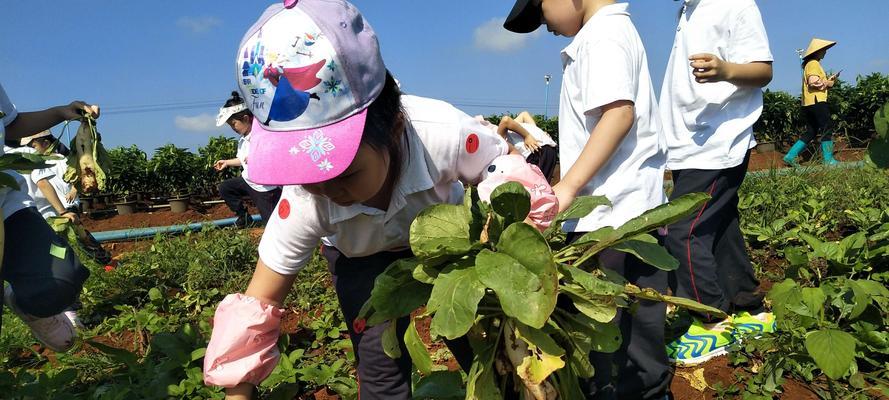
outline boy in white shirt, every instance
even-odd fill
[[[738,189],[743,181],[749,159],[749,149],[757,145],[751,128],[761,113],[763,104],[761,88],[770,82],[772,75],[772,55],[760,13],[754,0],[684,0],[674,45],[661,92],[660,109],[668,144],[667,168],[671,170],[674,184],[672,198],[694,192],[707,192],[712,199],[690,217],[669,226],[666,247],[681,263],[670,280],[675,294],[720,309],[734,316],[725,320],[697,314],[686,333],[668,345],[668,353],[675,362],[687,365],[699,363],[724,353],[728,345],[735,341],[738,332],[774,330],[774,316],[763,312],[762,294],[757,293],[758,283],[749,260],[738,222]]]
[[[560,102],[559,124],[562,179],[554,188],[561,209],[568,208],[577,195],[604,195],[613,203],[612,207],[599,207],[585,217],[566,222],[563,227],[571,239],[606,226],[617,227],[647,210],[664,203],[663,180],[666,145],[662,135],[644,47],[627,11],[627,4],[617,4],[612,0],[518,0],[504,26],[511,31],[522,33],[533,31],[544,21],[552,33],[575,38],[561,53],[564,69]],[[590,356],[596,372],[592,381],[583,384],[587,398],[604,399],[618,398],[649,399],[668,399],[672,371],[664,347],[665,304],[641,301],[634,313],[620,312],[615,320],[623,336],[622,347],[613,354],[595,353]],[[646,264],[634,256],[608,249],[599,254],[601,266],[618,272],[633,284],[665,292],[667,287],[667,273]]]
[[[64,239],[55,234],[36,209],[30,197],[19,190],[0,188],[0,204],[6,234],[3,241],[2,280],[11,283],[4,290],[3,303],[7,306],[27,324],[36,338],[55,351],[65,351],[73,347],[77,326],[76,315],[69,310],[76,301],[89,272],[80,262]],[[18,140],[28,135],[45,130],[63,121],[81,118],[84,112],[99,117],[98,107],[78,101],[40,111],[19,113],[0,84],[0,140]]]

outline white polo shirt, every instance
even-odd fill
[[[459,182],[478,183],[484,171],[493,159],[508,152],[507,143],[496,134],[465,113],[442,101],[404,95],[401,99],[410,123],[407,128],[408,150],[404,155],[401,176],[396,184],[387,211],[358,204],[343,208],[324,197],[310,194],[299,186],[285,186],[276,209],[267,225],[259,246],[259,256],[268,267],[281,274],[295,274],[307,263],[320,242],[335,247],[347,257],[363,257],[381,252],[409,248],[409,228],[416,215],[430,205],[445,203],[457,204],[462,201],[463,187]]]
[[[666,145],[660,129],[657,107],[649,73],[646,53],[641,40],[630,18],[626,2],[602,7],[581,29],[570,44],[561,52],[564,71],[561,89],[559,120],[561,172],[562,178],[577,160],[601,117],[601,107],[620,100],[633,101],[635,108],[635,122],[611,158],[583,188],[578,195],[605,195],[613,204],[613,208],[598,207],[586,217],[566,222],[562,228],[569,232],[589,232],[605,226],[617,227],[646,211],[664,203],[663,178]]]
[[[66,201],[66,196],[72,189],[72,185],[64,181],[63,177],[67,169],[67,160],[64,159],[46,161],[51,167],[31,171],[29,179],[37,190],[31,192],[29,187],[29,193],[34,200],[38,210],[44,218],[57,216],[56,210],[52,206],[48,199],[36,185],[41,180],[46,179],[55,192],[62,205],[66,209],[80,204],[79,197],[70,202]]]
[[[241,163],[242,167],[242,171],[241,175],[249,186],[254,190],[258,192],[266,192],[277,188],[279,186],[265,185],[255,183],[249,179],[248,166],[249,157],[250,135],[245,136],[241,136],[238,141],[236,157]]]
[[[763,102],[761,88],[742,88],[727,82],[696,83],[688,57],[700,53],[711,53],[726,61],[739,64],[774,61],[759,10],[754,0],[686,0],[677,30],[660,97],[660,110],[668,145],[667,168],[672,170],[691,169],[727,169],[741,164],[749,149],[757,145],[751,128],[762,112]]]
[[[9,188],[0,188],[0,208],[2,208],[2,216],[4,220],[16,212],[27,207],[33,206],[33,202],[27,194],[19,190],[13,190]],[[1,83],[0,86],[0,113],[2,113],[0,120],[0,141],[5,141],[5,127],[12,123],[17,116],[17,111],[14,105],[8,97]],[[10,174],[19,184],[22,189],[28,188],[22,184],[26,183],[17,172],[9,170]],[[6,152],[2,149],[0,149],[0,156]]]
[[[548,145],[556,148],[556,144],[549,134],[533,124],[527,123],[519,123],[531,136],[539,142],[541,146]],[[528,149],[524,142],[524,138],[519,134],[511,130],[507,131],[507,141],[508,141],[526,158],[532,154],[532,150]],[[496,126],[493,127],[496,131]]]

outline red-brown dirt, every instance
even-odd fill
[[[130,228],[139,228],[164,226],[229,218],[235,215],[223,204],[215,204],[207,207],[201,207],[194,205],[187,211],[183,213],[174,213],[167,209],[160,209],[150,212],[138,212],[127,215],[118,215],[113,212],[98,213],[86,215],[82,218],[85,227],[92,232],[98,232]],[[248,209],[251,214],[258,214],[258,210],[248,205]]]

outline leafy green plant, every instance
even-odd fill
[[[780,144],[790,143],[796,140],[796,135],[803,130],[805,124],[800,114],[801,106],[800,99],[786,92],[766,90],[763,95],[763,113],[754,125],[753,129],[759,142],[772,142]]]
[[[127,147],[116,147],[107,152],[114,168],[111,172],[109,188],[112,194],[119,199],[125,199],[139,192],[144,191],[149,184],[148,171],[148,159],[146,154],[135,145]]]
[[[235,139],[220,135],[211,137],[206,145],[198,148],[198,157],[201,164],[200,178],[196,180],[195,185],[198,189],[208,191],[215,193],[216,190],[215,185],[222,181],[237,176],[239,170],[235,168],[227,168],[221,171],[216,171],[213,167],[215,161],[230,159],[235,157],[237,149],[237,142]]]
[[[183,148],[179,148],[172,144],[168,144],[161,147],[157,148],[149,163],[149,168],[159,191],[175,196],[186,195],[193,189],[193,185],[197,171],[201,168],[200,163],[196,155]]]
[[[594,373],[588,359],[590,351],[612,352],[619,347],[621,340],[618,328],[611,323],[619,307],[627,307],[635,300],[658,300],[720,315],[720,311],[683,299],[665,296],[649,289],[641,289],[599,269],[596,254],[607,248],[630,253],[662,269],[675,269],[677,264],[648,232],[673,222],[690,213],[710,197],[704,194],[691,194],[649,211],[618,228],[607,227],[586,234],[570,245],[560,228],[563,221],[586,215],[596,207],[611,204],[603,197],[581,197],[566,211],[558,215],[551,228],[542,233],[523,222],[530,209],[529,193],[519,184],[512,182],[498,187],[492,194],[490,203],[479,201],[474,189],[468,189],[463,205],[434,205],[421,212],[410,227],[410,245],[416,257],[397,261],[377,278],[370,298],[353,324],[371,326],[408,315],[421,306],[426,305],[424,314],[432,317],[430,331],[433,337],[452,339],[467,336],[474,353],[473,364],[466,381],[466,398],[501,398],[508,374],[522,386],[518,390],[528,398],[581,398],[577,377],[591,377]],[[424,351],[412,323],[404,338],[414,363],[427,379],[432,379],[430,355]],[[401,355],[394,329],[386,329],[382,343],[387,354],[394,357]],[[556,298],[561,294],[570,299],[577,311],[556,307]]]

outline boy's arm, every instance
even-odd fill
[[[518,134],[522,137],[527,148],[532,152],[536,152],[540,147],[539,142],[519,123],[509,116],[504,116],[501,120],[497,130],[498,133],[503,139],[508,141],[508,131],[512,131]]]
[[[772,62],[754,62],[743,64],[737,64],[722,60],[716,55],[705,53],[699,53],[689,57],[691,67],[698,83],[707,83],[725,81],[740,87],[764,87],[770,83],[773,75]]]
[[[601,107],[602,115],[575,163],[570,168],[560,182],[553,187],[559,202],[560,211],[567,209],[573,201],[580,189],[584,187],[610,159],[616,151],[634,123],[635,117],[634,103],[626,100],[620,100]]]
[[[6,128],[6,138],[16,140],[48,129],[64,121],[79,119],[83,116],[80,111],[84,111],[91,114],[97,119],[99,116],[99,109],[96,105],[91,106],[81,101],[75,101],[67,105],[49,108],[41,111],[27,112],[19,112],[17,117]]]
[[[55,190],[49,182],[48,179],[40,179],[36,184],[38,188],[53,208],[58,216],[68,218],[72,222],[76,222],[77,218],[76,214],[67,211],[64,206]]]

